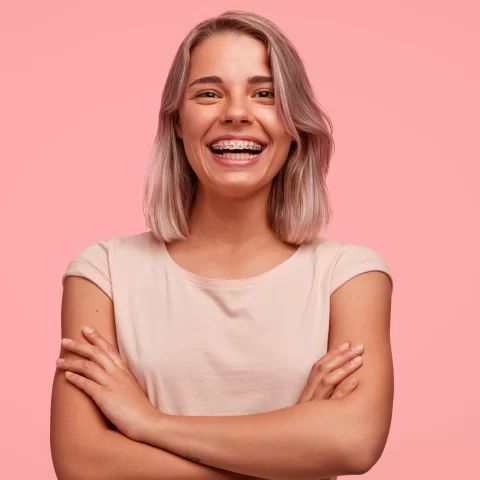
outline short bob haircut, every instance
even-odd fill
[[[215,35],[230,32],[247,35],[259,40],[265,45],[274,83],[277,113],[289,134],[295,139],[284,164],[273,180],[268,207],[268,219],[271,227],[281,240],[294,245],[311,242],[330,221],[331,212],[326,183],[326,177],[334,147],[331,121],[318,104],[304,67],[302,60],[292,44],[275,24],[259,15],[240,11],[230,11],[202,22],[190,31],[179,47],[167,77],[162,95],[158,129],[146,173],[143,206],[147,226],[157,240],[167,242],[182,240],[188,236],[188,219],[195,197],[197,178],[188,162],[181,139],[177,138],[174,127],[178,117],[178,111],[185,91],[192,51],[202,41]]]

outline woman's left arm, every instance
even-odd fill
[[[381,272],[369,272],[358,275],[347,282],[331,294],[330,347],[349,340],[351,344],[364,343],[363,366],[354,373],[359,383],[357,388],[345,398],[335,401],[314,401],[270,412],[243,416],[204,417],[161,415],[143,431],[138,433],[137,440],[204,464],[242,474],[271,479],[316,479],[338,475],[361,474],[369,470],[379,459],[384,449],[391,424],[394,388],[392,355],[390,340],[390,319],[392,288],[388,276]]]

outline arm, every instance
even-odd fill
[[[176,480],[184,479],[203,480],[221,480],[242,478],[246,477],[195,463],[165,451],[129,439],[118,432],[109,429],[106,419],[93,401],[86,394],[67,382],[63,371],[57,370],[54,377],[51,406],[51,420],[50,439],[53,464],[59,480],[85,480],[94,478],[98,480],[159,480],[163,479]],[[113,345],[117,346],[112,302],[96,285],[85,279],[77,277],[68,277],[65,282],[62,304],[62,336],[85,342],[80,330],[86,321],[99,331]],[[79,358],[77,355],[62,349],[60,356],[64,358]]]
[[[355,391],[340,401],[320,400],[261,414],[231,417],[185,417],[164,415],[146,432],[140,433],[139,440],[188,458],[194,458],[203,463],[236,472],[272,479],[311,479],[339,475],[359,474],[368,471],[380,457],[386,442],[390,424],[393,399],[393,373],[389,335],[391,285],[388,276],[380,272],[370,272],[354,277],[334,292],[331,298],[331,346],[346,340],[364,344],[364,366],[356,374],[359,384]]]

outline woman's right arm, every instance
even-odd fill
[[[195,463],[160,449],[130,440],[119,432],[110,429],[106,419],[95,403],[87,395],[65,379],[64,372],[56,369],[53,385],[51,404],[50,444],[53,463],[58,480],[160,480],[206,480],[253,479],[253,478]],[[65,279],[62,302],[61,319],[61,336],[85,342],[81,330],[84,325],[91,326],[113,345],[117,346],[113,305],[109,297],[98,287],[90,281],[80,277],[69,276]],[[76,355],[61,348],[59,356],[63,358],[80,358]]]

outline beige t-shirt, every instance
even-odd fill
[[[163,243],[156,241],[150,232],[93,243],[77,255],[68,266],[63,278],[70,275],[87,278],[97,285],[113,300],[118,344],[121,355],[152,403],[166,414],[215,416],[259,413],[294,405],[304,388],[313,363],[326,354],[328,345],[330,296],[336,289],[353,277],[366,271],[383,271],[391,277],[389,269],[377,252],[365,246],[350,243],[344,244],[321,237],[311,244],[302,245],[289,259],[266,273],[247,279],[207,279],[186,271],[173,261]]]

